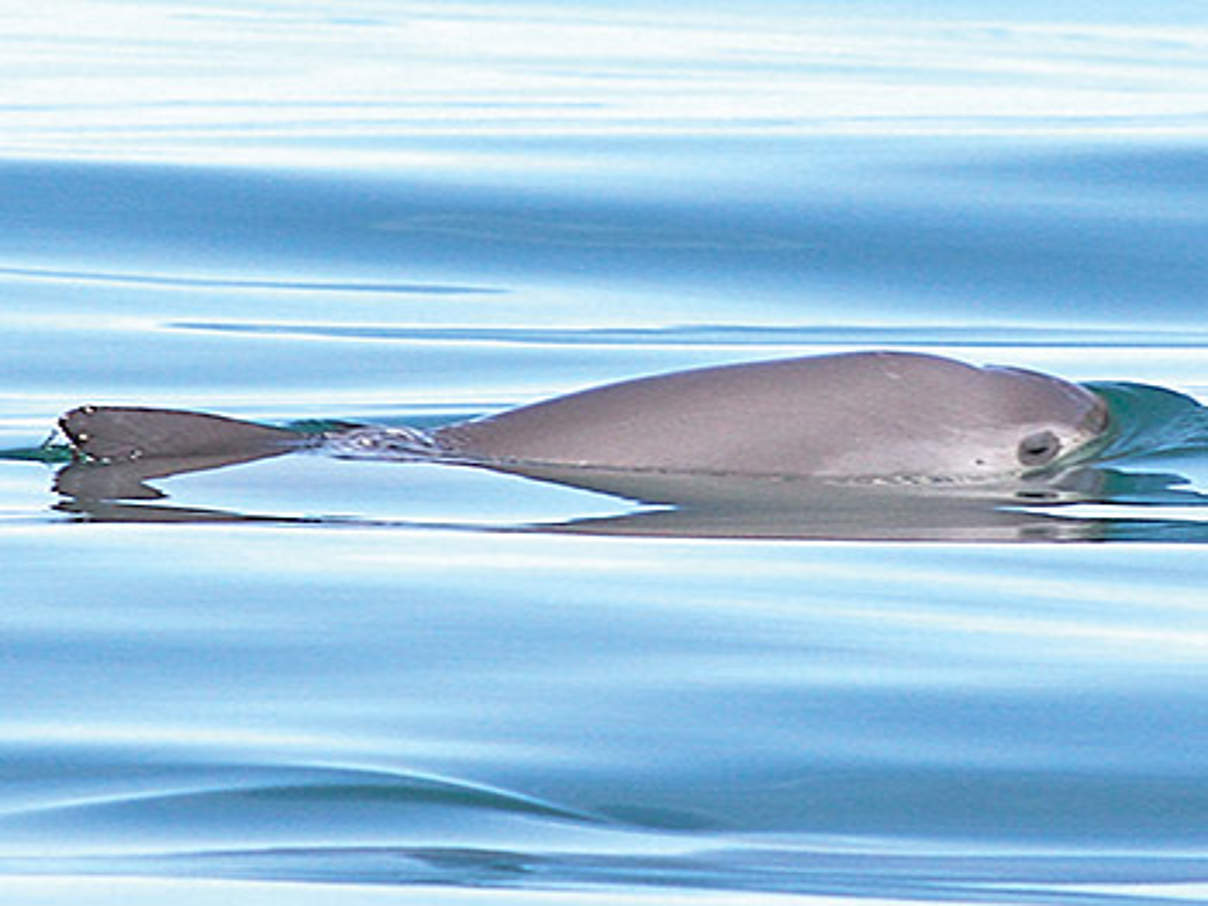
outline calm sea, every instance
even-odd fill
[[[11,903],[343,904],[982,903],[1134,904],[1208,901],[1208,434],[1195,400],[1208,401],[1208,19],[1203,5],[1003,2],[493,3],[48,0],[4,15],[0,52],[0,448],[0,893]],[[635,501],[468,469],[299,455],[152,480],[142,498],[84,502],[54,491],[56,447],[38,451],[62,411],[86,402],[187,408],[282,424],[308,420],[435,424],[603,382],[689,366],[876,347],[1030,367],[1097,384],[1131,420],[1128,453],[1095,474],[1107,491],[1067,506],[1019,507],[975,522],[838,527],[811,513],[810,531],[646,532],[660,514]]]

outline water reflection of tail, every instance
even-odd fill
[[[598,492],[657,506],[614,517],[576,520],[545,526],[500,526],[509,531],[696,537],[970,541],[1157,540],[1208,541],[1208,519],[1169,518],[1170,507],[1205,507],[1208,501],[1181,473],[1106,467],[1100,461],[1154,458],[1180,451],[1208,450],[1208,415],[1194,400],[1165,389],[1133,384],[1099,384],[1094,389],[1110,402],[1116,429],[1097,455],[1099,462],[1003,482],[948,486],[860,482],[837,483],[798,477],[777,478],[463,461],[456,463]],[[308,450],[331,455],[403,460],[440,460],[439,452],[426,445],[423,432],[347,425],[319,434],[265,426],[217,416],[168,410],[115,408],[77,410],[63,420],[77,457],[56,476],[55,489],[66,498],[57,508],[93,519],[124,521],[306,520],[152,504],[167,496],[146,481]],[[1127,516],[1070,515],[1070,504],[1132,505]]]

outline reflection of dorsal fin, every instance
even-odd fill
[[[267,452],[275,448],[283,450],[304,443],[304,435],[292,431],[219,416],[185,411],[131,407],[83,406],[64,414],[59,423],[77,451],[90,458],[109,461],[178,456]]]

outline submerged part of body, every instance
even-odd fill
[[[943,357],[915,353],[876,351],[827,355],[695,369],[606,385],[426,432],[408,428],[351,427],[320,435],[321,450],[338,455],[453,462],[524,473],[549,467],[732,475],[974,482],[1024,475],[1073,460],[1107,433],[1108,408],[1097,394],[1060,378],[1009,367],[976,367]],[[315,444],[315,437],[214,416],[165,410],[84,406],[65,415],[60,423],[78,452],[108,462],[158,456],[223,455],[256,448],[262,456]]]

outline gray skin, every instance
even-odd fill
[[[587,390],[436,430],[430,438],[445,455],[493,466],[550,465],[607,469],[857,479],[985,481],[1035,472],[1071,455],[1104,434],[1108,424],[1107,406],[1097,395],[1075,384],[1037,372],[1007,367],[977,367],[934,355],[878,351],[828,355],[705,368],[633,380]]]
[[[1105,402],[1087,389],[1051,376],[1009,367],[980,368],[937,356],[897,352],[859,352],[697,369],[607,385],[427,432],[404,428],[348,428],[317,437],[202,413],[126,407],[80,407],[59,421],[79,455],[106,463],[141,463],[140,476],[151,477],[316,447],[334,455],[453,462],[593,487],[613,487],[618,477],[690,475],[769,476],[908,483],[986,482],[1034,473],[1068,463],[1108,429]]]

